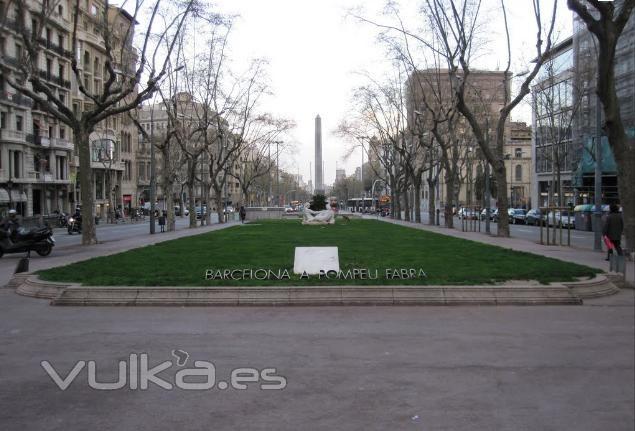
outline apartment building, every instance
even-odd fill
[[[452,92],[448,73],[444,70],[435,69],[419,70],[410,76],[406,86],[408,94],[408,115],[409,129],[414,130],[419,121],[425,129],[431,120],[426,105],[432,109],[445,110],[451,103]],[[489,135],[492,146],[495,139],[495,129],[499,111],[506,104],[505,87],[509,90],[511,79],[510,73],[506,76],[504,71],[495,71],[475,70],[470,73],[466,87],[466,100]],[[469,125],[460,115],[454,126],[454,133],[458,141],[458,180],[455,184],[455,193],[453,204],[473,206],[482,205],[483,191],[479,181],[484,172],[484,160]],[[444,207],[447,185],[445,172],[440,165],[439,180],[435,198],[437,207]],[[427,187],[423,187],[421,203],[423,211],[428,210],[429,200]],[[440,149],[435,154],[440,158]]]
[[[20,94],[8,84],[3,72],[0,76],[0,216],[13,207],[22,215],[49,214],[56,210],[69,212],[72,198],[72,175],[70,167],[73,149],[71,134],[69,128],[44,111],[30,99]],[[50,16],[41,32],[37,37],[40,53],[37,58],[37,70],[41,77],[61,100],[70,101],[71,86],[70,77],[70,63],[73,54],[70,50],[71,13],[67,1],[59,0],[51,11]],[[25,48],[18,33],[19,27],[14,3],[0,1],[0,16],[3,24],[0,28],[0,54],[5,65],[10,68],[4,73],[13,73],[26,58]],[[28,2],[31,12],[41,7],[39,2]],[[35,20],[23,24],[33,33]]]
[[[29,98],[20,94],[8,84],[3,74],[0,78],[0,214],[14,207],[22,215],[29,216],[62,211],[70,212],[79,203],[82,186],[78,181],[79,163],[70,128],[45,111]],[[92,108],[95,102],[81,92],[79,87],[81,83],[89,94],[100,94],[108,73],[105,67],[106,50],[102,33],[107,30],[111,36],[116,73],[132,73],[136,62],[136,53],[132,46],[135,22],[129,14],[120,8],[105,5],[101,0],[83,0],[79,3],[76,50],[72,53],[72,35],[75,3],[67,0],[59,0],[54,3],[45,2],[47,13],[38,37],[37,63],[39,75],[64,105],[78,115],[84,110]],[[125,113],[101,122],[90,137],[91,159],[94,181],[88,189],[95,197],[95,214],[103,218],[114,214],[114,209],[132,203],[135,181],[134,162],[137,134],[134,124]],[[0,29],[1,54],[6,73],[17,72],[17,66],[28,58],[20,35],[15,2],[0,1],[0,16],[6,17]],[[28,12],[23,24],[30,32],[36,32],[36,14],[42,11],[42,3],[36,0],[26,1]],[[80,83],[71,68],[72,58],[77,60]]]
[[[165,204],[168,192],[172,194],[173,201],[178,202],[181,198],[186,205],[189,198],[186,185],[189,160],[175,136],[170,145],[170,163],[168,167],[173,178],[171,190],[165,190],[162,180],[165,167],[163,153],[156,147],[163,145],[166,135],[171,127],[168,110],[163,102],[154,104],[145,104],[138,112],[138,121],[149,138],[154,139],[155,148],[156,201],[160,208],[166,208]],[[151,164],[152,166],[150,140],[144,138],[144,133],[138,133],[138,140],[139,144],[136,159],[138,173],[136,190],[139,201],[149,202],[150,196]],[[169,108],[179,119],[182,130],[193,130],[199,123],[198,119],[203,117],[204,107],[188,93],[182,92],[175,95],[175,105]],[[242,193],[239,181],[231,175],[240,172],[246,160],[244,153],[242,158],[236,160],[226,174],[222,200],[226,206],[234,206],[240,201]],[[200,153],[197,158],[196,179],[209,178],[209,165],[210,159],[207,151],[200,151],[203,147],[203,142],[194,133],[189,142],[182,143],[190,154]],[[216,202],[213,189],[209,191],[208,196],[210,201],[206,203],[206,193],[197,179],[193,190],[195,205],[206,205],[212,212],[216,212]],[[178,139],[183,139],[189,133],[181,132]]]

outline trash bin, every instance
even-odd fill
[[[593,205],[589,204],[583,205],[577,205],[574,209],[574,215],[575,219],[574,221],[576,230],[587,231],[592,231],[592,225]]]

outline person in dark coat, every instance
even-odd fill
[[[159,217],[158,218],[158,223],[160,227],[160,232],[165,232],[166,216],[166,211],[163,211]]]
[[[618,255],[622,256],[621,239],[624,227],[622,216],[619,211],[619,207],[614,203],[610,205],[610,212],[606,218],[603,229],[603,234],[609,238],[613,244]],[[608,261],[613,250],[609,248],[606,260]]]
[[[243,205],[242,207],[242,204],[239,210],[239,214],[241,222],[242,223],[244,223],[246,216],[246,211]]]

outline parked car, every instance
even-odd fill
[[[541,219],[544,225],[544,223],[546,218],[546,214],[542,213],[540,209],[532,209],[526,213],[525,222],[528,225],[539,225],[540,221]]]
[[[494,221],[494,215],[497,214],[497,209],[495,208],[491,208],[490,211],[490,220]],[[484,209],[481,211],[480,218],[483,222],[486,219],[487,215],[487,209]]]
[[[174,206],[175,215],[178,216],[180,216],[180,206]],[[189,215],[189,211],[188,209],[184,207],[184,211],[183,212],[185,216],[187,216]]]
[[[477,218],[477,214],[476,213],[473,209],[467,208],[461,208],[458,213],[458,218],[460,219],[464,219],[473,220]]]
[[[561,210],[563,211],[559,211],[558,216],[560,224],[563,228],[568,228],[575,229],[575,222],[574,224],[575,218],[573,212],[574,211],[565,210]]]
[[[559,211],[550,211],[547,217],[549,227],[550,226],[554,226],[566,228],[575,228],[574,217],[573,212],[569,217],[569,211],[565,210]]]
[[[499,216],[498,212],[498,208],[494,208],[490,213],[490,217],[492,221],[497,222],[498,222],[498,216]]]
[[[514,224],[523,224],[525,223],[526,211],[523,209],[515,209],[509,208],[508,211],[509,219],[509,223]]]
[[[200,206],[195,208],[196,214],[196,218],[199,219],[207,214],[207,208],[208,207],[204,206],[201,208]]]

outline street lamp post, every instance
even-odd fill
[[[277,199],[276,197],[277,206],[279,207],[281,206],[280,199],[279,175],[279,144],[283,144],[283,141],[278,140],[276,141],[272,142],[276,144],[276,189]]]
[[[484,191],[486,208],[485,229],[486,233],[491,234],[490,220],[491,214],[490,204],[491,200],[490,179],[490,167],[489,162],[485,159],[485,167],[484,171],[485,179],[485,193]]]
[[[151,164],[150,181],[150,234],[155,234],[155,210],[156,180],[155,176],[156,172],[156,167],[154,141],[154,103],[151,110],[150,129],[150,159]]]

